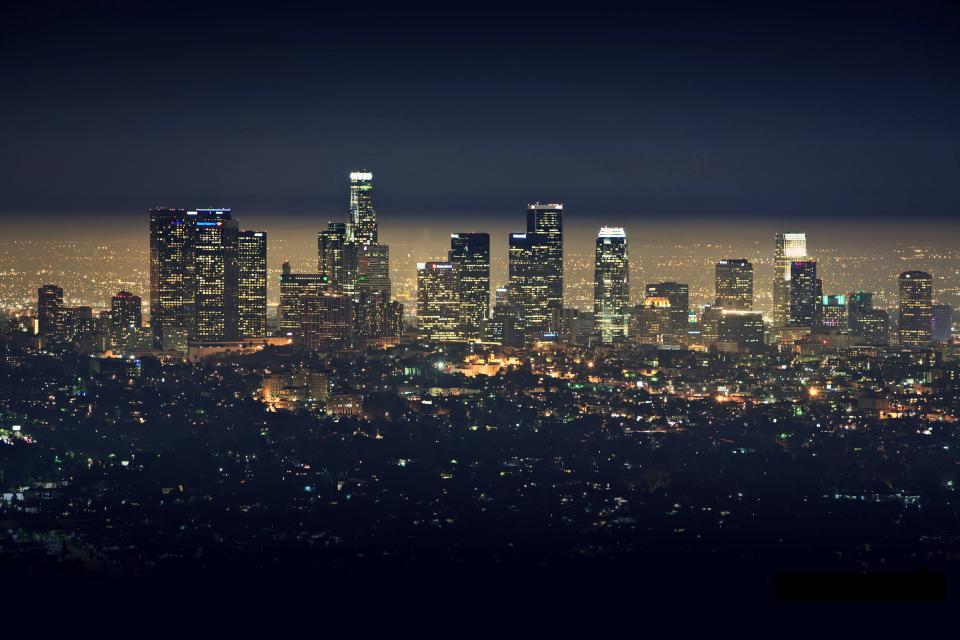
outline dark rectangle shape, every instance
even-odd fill
[[[919,572],[849,573],[781,573],[776,576],[776,599],[782,600],[943,600],[945,596],[945,579],[943,573]]]

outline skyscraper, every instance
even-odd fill
[[[426,262],[417,265],[417,333],[421,340],[439,342],[450,342],[462,340],[458,265],[451,262]]]
[[[899,295],[900,299],[899,318],[899,331],[900,343],[905,346],[919,347],[930,344],[932,337],[932,276],[928,273],[921,271],[910,271],[899,274]]]
[[[623,228],[602,227],[596,240],[594,286],[594,318],[596,330],[599,334],[602,342],[609,343],[626,337],[628,332],[629,316],[629,261],[626,236]]]
[[[388,302],[391,295],[391,284],[389,270],[389,246],[380,244],[367,244],[358,247],[357,256],[357,279],[356,292],[375,292],[381,294]]]
[[[267,335],[266,319],[267,313],[267,233],[260,231],[240,231],[238,239],[238,279],[238,331],[239,337],[262,337]]]
[[[847,313],[849,330],[852,335],[862,336],[867,344],[878,345],[889,345],[890,332],[889,325],[889,315],[885,310],[874,308],[873,303],[873,292],[859,291],[847,295]]]
[[[372,194],[373,188],[372,181],[373,177],[371,172],[358,171],[350,173],[349,210],[349,219],[351,236],[347,239],[359,245],[378,243],[378,233],[376,215],[373,205]]]
[[[544,275],[546,286],[546,304],[548,311],[548,331],[558,331],[564,300],[564,262],[563,239],[563,204],[528,204],[527,217],[527,234],[542,234],[547,250],[542,258],[544,266]]]
[[[509,286],[509,299],[516,312],[515,330],[521,340],[528,344],[543,340],[546,334],[550,332],[549,321],[554,310],[549,306],[550,287],[555,284],[550,259],[553,249],[546,233],[510,233],[508,252]]]
[[[196,319],[194,309],[195,298],[193,248],[193,226],[188,223],[186,211],[182,209],[166,208],[154,208],[149,211],[150,225],[150,323],[156,348],[175,348],[186,351],[186,340],[193,335]]]
[[[773,327],[784,327],[789,325],[790,317],[790,297],[791,293],[790,282],[792,262],[805,260],[807,255],[806,238],[805,233],[778,233],[775,237],[773,298]]]
[[[460,290],[462,329],[464,337],[469,340],[479,340],[482,336],[483,328],[489,317],[490,305],[490,237],[488,233],[453,233],[451,237],[451,246],[448,256],[449,262],[457,264],[460,281]]]
[[[817,265],[816,261],[808,260],[791,262],[789,286],[789,307],[788,326],[813,328],[817,322],[818,293],[816,271]]]
[[[729,310],[753,310],[753,266],[747,259],[723,259],[715,264],[715,305]]]
[[[681,336],[685,336],[689,329],[689,285],[675,282],[663,282],[646,284],[646,296],[655,298],[666,297],[670,303],[670,325],[664,333],[670,333]]]
[[[127,291],[120,291],[111,298],[110,325],[111,340],[115,346],[122,348],[128,346],[141,329],[142,325],[142,311],[141,298]]]
[[[239,233],[237,222],[231,218],[230,209],[201,209],[188,212],[188,219],[195,228],[195,234],[193,250],[195,265],[195,311],[196,315],[195,337],[201,340],[234,340],[238,334],[238,243]]]
[[[848,316],[847,296],[843,295],[824,295],[821,299],[821,304],[819,314],[819,325],[824,328],[842,330],[847,330],[849,325]]]
[[[298,307],[301,342],[307,349],[316,349],[331,341],[338,342],[349,342],[353,335],[354,324],[353,319],[353,301],[348,295],[329,292],[308,293],[299,298]]]
[[[38,303],[37,307],[38,329],[39,335],[56,340],[62,340],[66,338],[65,314],[63,292],[61,287],[51,284],[41,286],[38,290]]]
[[[279,324],[281,332],[288,335],[302,337],[301,306],[302,299],[308,296],[319,296],[330,290],[327,275],[318,273],[293,273],[289,263],[284,261],[280,278],[280,287]]]
[[[347,227],[346,223],[328,222],[328,229],[318,232],[318,273],[323,274],[327,277],[332,291],[342,292],[344,279],[344,252],[347,241]]]

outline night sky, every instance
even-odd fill
[[[960,3],[789,3],[665,2],[649,7],[592,2],[559,11],[559,2],[518,8],[488,3],[400,4],[387,11],[372,3],[338,3],[336,8],[278,2],[1,2],[0,24],[0,214],[9,220],[33,213],[140,215],[150,206],[231,206],[238,212],[299,216],[343,213],[348,170],[367,167],[375,174],[380,215],[438,220],[453,214],[507,214],[520,220],[527,201],[562,201],[583,215],[645,218],[720,215],[773,218],[805,215],[855,221],[866,215],[944,221],[960,203]]]

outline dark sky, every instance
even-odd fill
[[[559,3],[532,5],[448,2],[436,5],[395,3],[388,11],[374,3],[342,2],[335,8],[279,2],[0,2],[0,216],[55,212],[141,215],[150,205],[231,206],[237,211],[313,216],[344,210],[346,172],[363,166],[375,171],[378,210],[413,219],[463,214],[521,214],[528,200],[564,201],[572,211],[654,218],[720,214],[771,218],[804,215],[854,220],[861,216],[944,218],[957,211],[960,200],[960,3],[871,2],[661,3],[653,5],[583,2],[567,10]]]

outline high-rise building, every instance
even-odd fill
[[[357,259],[357,280],[355,300],[360,292],[372,292],[380,294],[388,302],[391,295],[391,284],[389,270],[389,246],[380,244],[358,246]]]
[[[715,305],[725,309],[736,310],[753,310],[753,265],[746,259],[722,259],[715,264]]]
[[[628,332],[629,316],[629,260],[626,236],[623,228],[602,227],[596,240],[594,284],[594,320],[596,329],[602,342],[609,343],[625,338]]]
[[[315,273],[293,273],[289,262],[284,262],[280,279],[280,303],[278,312],[279,318],[279,326],[282,333],[293,336],[301,336],[301,300],[308,296],[316,297],[328,292],[329,281],[325,274]]]
[[[910,271],[899,274],[899,295],[900,299],[899,318],[899,331],[900,343],[905,346],[919,347],[930,344],[932,337],[932,276],[928,273],[921,271]]]
[[[373,188],[372,181],[373,177],[371,172],[362,171],[350,172],[349,211],[349,226],[348,231],[352,232],[348,240],[359,245],[373,245],[378,244],[378,232],[376,215],[372,198]]]
[[[773,298],[773,327],[784,327],[789,325],[791,288],[790,286],[791,266],[794,261],[805,261],[807,256],[806,237],[804,233],[777,233],[775,239]]]
[[[789,288],[789,307],[788,326],[813,328],[817,323],[818,296],[817,277],[817,262],[811,260],[791,261]]]
[[[509,290],[509,299],[516,311],[515,329],[521,341],[528,344],[542,340],[551,332],[550,323],[553,311],[549,305],[550,288],[555,282],[551,269],[550,255],[553,249],[546,233],[510,233],[508,250]]]
[[[951,341],[952,337],[952,306],[947,304],[934,304],[932,307],[932,330],[931,337],[933,342],[940,343],[946,343]]]
[[[646,284],[646,297],[651,298],[667,298],[670,303],[670,325],[665,332],[680,336],[686,336],[689,329],[689,285],[673,282],[663,282]]]
[[[448,256],[449,262],[457,264],[460,281],[460,289],[462,332],[467,340],[478,340],[482,338],[484,326],[489,318],[490,310],[490,237],[488,233],[452,233],[451,238],[451,246]]]
[[[238,296],[239,292],[238,249],[239,229],[229,209],[200,209],[186,213],[195,229],[193,252],[195,267],[195,337],[201,340],[232,340],[238,337]]]
[[[51,284],[41,286],[38,290],[38,303],[37,307],[38,329],[39,335],[56,340],[64,340],[67,336],[63,292],[61,287]]]
[[[736,345],[738,349],[750,351],[760,349],[764,343],[764,326],[762,314],[758,312],[722,308],[718,318],[717,333],[717,342],[722,343],[731,343]]]
[[[309,349],[317,349],[330,342],[349,342],[353,336],[354,323],[353,300],[345,294],[322,292],[303,295],[299,300],[298,310],[300,325],[299,334],[305,347]]]
[[[267,335],[266,319],[267,315],[267,233],[260,231],[240,231],[238,239],[238,332],[240,338],[255,337],[263,337]]]
[[[825,295],[821,297],[821,302],[819,314],[819,326],[829,329],[843,330],[847,330],[849,325],[847,300],[847,296],[843,295]]]
[[[459,280],[458,265],[451,262],[426,262],[417,265],[418,276],[417,303],[417,332],[421,340],[443,342],[458,341],[462,339],[461,326]]]
[[[663,344],[664,336],[673,333],[673,316],[670,299],[664,296],[647,296],[641,304],[635,306],[631,311],[629,334],[632,340],[642,344]]]
[[[564,301],[564,262],[563,239],[563,204],[528,204],[527,215],[527,234],[541,234],[546,245],[546,252],[543,258],[546,293],[545,299],[548,312],[548,332],[558,332]]]
[[[110,333],[113,344],[121,348],[129,346],[142,328],[142,306],[140,297],[126,291],[120,291],[111,298],[110,323]]]
[[[890,337],[889,315],[885,310],[874,308],[873,303],[873,292],[859,291],[847,295],[847,311],[849,330],[852,335],[863,337],[865,342],[872,345],[888,345]]]
[[[149,211],[150,225],[150,323],[156,347],[186,351],[186,340],[193,336],[196,322],[193,247],[193,226],[188,222],[186,209],[154,208]]]
[[[345,257],[345,246],[347,242],[347,227],[346,223],[329,222],[327,229],[318,233],[318,273],[326,275],[332,291],[343,292]]]

